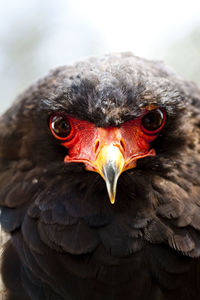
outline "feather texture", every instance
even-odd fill
[[[0,119],[0,186],[1,224],[4,230],[10,233],[11,241],[5,246],[2,267],[3,280],[7,288],[7,300],[26,299],[118,300],[122,299],[141,300],[165,300],[170,299],[195,300],[200,298],[199,258],[200,254],[200,91],[195,84],[184,80],[159,62],[150,61],[136,57],[129,53],[124,53],[89,59],[71,66],[57,68],[23,93],[12,106]],[[128,170],[121,175],[118,182],[116,201],[114,205],[109,204],[105,183],[98,173],[86,171],[82,163],[63,163],[68,151],[54,139],[48,127],[49,116],[56,111],[63,111],[73,117],[93,123],[98,127],[119,127],[125,122],[136,118],[141,115],[142,109],[148,105],[154,105],[165,110],[167,117],[165,126],[151,146],[156,152],[155,156],[139,159],[136,168]]]

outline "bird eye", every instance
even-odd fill
[[[154,109],[145,114],[142,118],[141,123],[141,127],[144,133],[151,135],[154,134],[158,133],[163,127],[165,123],[166,116],[164,111],[160,109]]]
[[[51,131],[54,136],[55,137],[60,140],[68,140],[72,138],[73,136],[73,128],[72,124],[65,114],[59,113],[55,113],[57,114],[53,114],[50,118],[50,127]]]

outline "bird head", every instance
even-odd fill
[[[73,118],[62,112],[53,113],[50,117],[49,126],[53,136],[68,150],[68,154],[64,158],[64,163],[69,163],[73,162],[78,163],[84,163],[86,170],[99,173],[105,181],[111,204],[114,204],[116,195],[117,181],[121,173],[132,168],[135,168],[137,164],[137,160],[146,157],[156,155],[155,150],[151,148],[151,144],[156,138],[164,126],[165,125],[166,115],[163,109],[157,108],[153,105],[142,108],[141,115],[133,120],[125,122],[119,127],[112,127],[110,126],[105,128],[97,127],[92,123],[86,121]]]
[[[136,57],[129,53],[124,53],[89,59],[70,66],[58,68],[24,92],[7,112],[0,118],[0,158],[1,162],[0,177],[0,202],[2,209],[1,222],[4,229],[15,234],[19,229],[28,246],[38,250],[39,244],[35,245],[36,240],[31,240],[28,228],[36,228],[43,243],[51,248],[73,254],[88,253],[95,249],[101,243],[108,252],[115,256],[126,256],[138,251],[147,243],[164,243],[177,250],[197,257],[200,250],[196,237],[196,232],[188,234],[187,227],[200,228],[199,196],[200,188],[199,172],[200,168],[199,147],[200,129],[199,125],[200,93],[195,84],[187,82],[159,62],[149,61]],[[188,235],[180,234],[187,231]]]

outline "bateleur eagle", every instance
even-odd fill
[[[195,84],[184,80],[160,62],[145,60],[128,53],[122,53],[95,58],[53,70],[48,76],[40,80],[21,95],[13,105],[0,119],[0,185],[1,227],[12,236],[5,246],[1,270],[4,283],[7,291],[5,299],[14,300],[36,299],[75,300],[196,300],[200,299],[200,100],[200,91]]]

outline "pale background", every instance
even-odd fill
[[[125,51],[131,51],[137,55],[152,59],[163,60],[186,78],[200,82],[200,0],[166,0],[118,0],[27,0],[0,0],[0,113],[4,111],[21,91],[30,84],[56,66],[68,64],[91,55],[97,55],[110,52]]]

